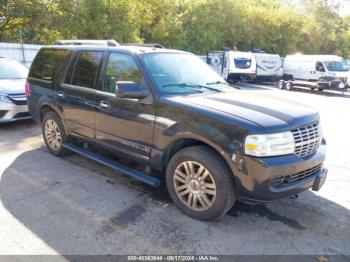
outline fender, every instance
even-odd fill
[[[60,118],[64,127],[66,135],[69,135],[69,131],[67,127],[65,119],[63,113],[62,108],[57,104],[56,100],[51,97],[47,95],[44,95],[40,97],[38,101],[37,106],[36,112],[38,112],[38,115],[40,119],[40,123],[42,120],[41,111],[43,107],[47,106],[51,108]]]

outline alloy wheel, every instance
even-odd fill
[[[50,119],[48,119],[45,124],[45,137],[46,139],[48,144],[52,150],[56,151],[60,148],[61,144],[61,134],[59,128],[57,124],[54,120]]]
[[[173,182],[176,194],[179,199],[189,208],[198,211],[203,211],[207,210],[211,208],[215,202],[217,190],[216,189],[216,185],[212,175],[210,173],[204,166],[196,162],[190,161],[185,161],[176,167],[175,173],[173,177]]]

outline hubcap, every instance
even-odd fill
[[[45,126],[45,137],[49,146],[52,150],[56,151],[60,148],[61,144],[61,136],[59,128],[57,124],[54,120],[50,119],[46,121]]]
[[[216,185],[212,175],[210,173],[204,166],[196,162],[190,161],[183,162],[176,168],[174,177],[173,178],[173,182],[176,194],[179,199],[189,208],[195,210],[202,211],[210,209],[213,205],[215,201],[216,197]]]

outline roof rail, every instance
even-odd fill
[[[129,46],[145,47],[161,48],[163,49],[166,48],[162,45],[157,43],[123,43],[120,45]]]
[[[112,39],[110,40],[59,40],[54,43],[56,45],[91,45],[108,46],[119,46],[119,43]]]

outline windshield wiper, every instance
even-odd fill
[[[230,86],[227,82],[221,81],[215,81],[217,82],[212,82],[206,83],[207,85],[222,84]]]
[[[194,87],[203,88],[213,91],[217,92],[221,92],[221,91],[215,88],[213,88],[203,85],[193,83],[189,83],[183,82],[185,83],[175,83],[162,85],[162,87],[178,86],[183,87]]]
[[[214,82],[210,82],[205,84],[210,85],[221,84],[238,89],[240,89],[240,87],[233,85],[230,84],[226,82],[222,81],[218,81]]]

